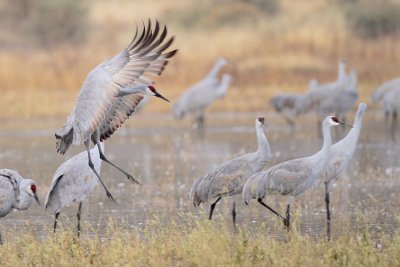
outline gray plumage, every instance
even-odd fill
[[[329,190],[329,186],[330,182],[340,177],[344,173],[348,166],[355,152],[361,129],[362,125],[362,120],[364,115],[367,108],[366,104],[361,103],[357,111],[353,127],[345,137],[341,140],[332,146],[330,159],[321,174],[321,178],[325,184],[325,198],[327,214],[327,236],[330,240],[331,231],[330,208],[329,210],[330,201]]]
[[[0,217],[3,217],[10,213],[14,209],[23,210],[27,210],[32,204],[36,200],[40,205],[39,199],[36,192],[36,185],[34,181],[30,179],[24,179],[17,171],[8,169],[0,169]],[[1,234],[0,236],[0,243],[2,243]]]
[[[79,203],[80,207],[82,202],[85,200],[94,189],[98,183],[98,180],[95,174],[87,164],[88,156],[85,150],[61,164],[55,172],[53,176],[52,183],[46,197],[45,204],[45,210],[56,215],[54,231],[56,227],[56,221],[61,209],[69,205],[74,202]],[[91,159],[92,158],[95,170],[100,174],[101,166],[101,162],[98,149],[95,147],[90,150]],[[102,150],[104,150],[104,144],[101,143]]]
[[[271,149],[263,130],[264,126],[264,118],[257,118],[255,127],[258,141],[258,148],[256,152],[243,155],[228,161],[214,169],[213,171],[206,175],[197,179],[192,186],[190,193],[194,206],[198,206],[202,203],[205,203],[212,199],[218,199],[217,203],[221,197],[232,196],[241,193],[245,182],[251,175],[260,171],[261,171],[271,157]],[[210,220],[212,215],[212,210],[210,210]]]
[[[284,118],[293,130],[295,123],[297,117],[306,113],[311,109],[311,100],[308,94],[290,93],[283,93],[285,94],[280,94],[273,96],[270,100],[270,105],[274,108],[276,112]]]
[[[318,183],[321,179],[321,173],[324,169],[330,158],[331,152],[331,140],[330,127],[341,124],[336,117],[328,116],[323,122],[322,127],[324,140],[322,148],[319,152],[309,157],[292,160],[278,164],[266,170],[255,174],[248,179],[243,189],[243,198],[247,204],[252,199],[257,199],[259,203],[271,210],[276,214],[283,219],[284,218],[274,211],[261,201],[270,194],[278,194],[290,197],[288,205],[286,222],[284,219],[285,225],[289,226],[289,210],[292,198],[301,194]]]
[[[207,76],[197,83],[188,88],[186,92],[177,100],[173,106],[173,113],[175,118],[182,119],[188,114],[192,115],[198,121],[199,127],[203,127],[204,114],[206,109],[215,101],[225,96],[231,82],[232,78],[230,74],[224,74],[220,80],[217,76],[221,68],[227,64],[227,60],[223,58],[219,58]]]
[[[168,61],[178,50],[163,53],[173,43],[173,37],[166,41],[167,31],[166,26],[161,32],[158,21],[153,30],[150,19],[147,28],[143,25],[142,33],[138,36],[138,28],[132,41],[127,48],[109,60],[107,60],[96,67],[88,74],[82,86],[72,112],[68,117],[67,121],[62,130],[55,134],[57,140],[56,145],[58,153],[64,154],[72,144],[77,145],[84,143],[88,154],[88,163],[100,181],[110,199],[115,200],[102,181],[99,175],[93,167],[89,153],[91,140],[99,149],[100,158],[108,163],[123,173],[133,182],[138,183],[133,176],[108,160],[100,149],[100,142],[108,138],[129,118],[144,95],[156,96],[167,101],[152,85],[153,81],[147,77],[148,74],[161,75]]]
[[[338,116],[344,117],[353,107],[358,97],[357,87],[358,83],[357,74],[354,69],[348,76],[346,73],[346,61],[339,61],[338,76],[337,81],[327,84],[319,84],[317,80],[310,81],[309,90],[310,88],[309,94],[313,108],[316,112],[319,118],[323,118],[329,114],[335,114]]]

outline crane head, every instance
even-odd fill
[[[170,101],[159,93],[157,91],[154,86],[151,85],[147,87],[146,92],[147,95],[154,96],[162,99],[168,102]]]
[[[353,126],[352,126],[340,121],[339,120],[336,116],[330,116],[329,119],[329,121],[328,121],[331,126],[336,126],[340,125],[347,126],[353,128]]]

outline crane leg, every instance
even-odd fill
[[[202,137],[204,136],[205,124],[205,117],[203,113],[202,115],[200,115],[197,119],[197,128],[199,136]]]
[[[284,218],[283,222],[289,232],[290,228],[290,204],[287,205],[286,214],[286,218]]]
[[[3,244],[1,233],[0,234],[0,245],[4,245]]]
[[[223,197],[219,197],[213,204],[212,203],[210,207],[209,220],[213,219],[212,218],[212,215],[216,205],[221,199]]]
[[[96,145],[97,145],[101,160],[102,160],[113,166],[115,168],[127,176],[128,179],[134,183],[139,184],[139,182],[130,174],[123,170],[119,167],[107,159],[103,153],[102,149],[101,151],[100,141],[98,140],[96,140]]]
[[[260,204],[268,209],[281,219],[284,220],[286,219],[281,215],[266,204],[263,202],[261,198],[258,198],[257,200]]]
[[[325,200],[326,204],[327,220],[327,237],[328,241],[330,240],[331,236],[331,223],[330,206],[330,197],[329,186],[329,182],[326,182],[325,185]]]
[[[107,197],[113,201],[114,202],[116,201],[105,185],[101,179],[99,174],[98,173],[95,169],[93,163],[91,159],[90,150],[90,140],[87,141],[85,141],[85,144],[88,155],[88,164],[89,166],[93,171],[101,183],[106,192]]]
[[[82,202],[79,202],[79,205],[77,215],[77,233],[78,237],[80,237],[81,229],[80,225],[81,217]]]
[[[55,213],[55,216],[53,228],[53,233],[57,232],[56,231],[57,224],[59,213],[60,215],[60,212],[56,212],[58,213]]]
[[[396,141],[395,138],[395,134],[397,123],[397,111],[395,110],[394,112],[393,110],[392,119],[391,132],[392,140],[395,141]]]
[[[235,201],[233,201],[232,213],[233,225],[235,229],[236,226],[236,214]]]

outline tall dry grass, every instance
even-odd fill
[[[89,19],[91,23],[91,30],[88,34],[87,42],[79,46],[62,46],[49,49],[35,49],[31,48],[0,51],[0,84],[2,95],[1,116],[46,116],[66,114],[70,111],[78,91],[86,74],[97,64],[114,55],[128,44],[133,33],[135,22],[149,18],[159,18],[161,22],[168,25],[170,33],[177,37],[173,47],[180,50],[177,56],[173,58],[161,78],[156,79],[156,84],[167,97],[174,100],[190,85],[202,78],[217,58],[223,56],[231,60],[231,65],[224,70],[234,74],[234,83],[226,98],[215,105],[212,110],[227,111],[252,111],[268,109],[268,99],[274,94],[284,91],[305,92],[310,79],[316,77],[324,83],[335,79],[338,59],[344,58],[348,60],[350,67],[358,71],[361,100],[366,101],[374,88],[384,81],[398,75],[400,53],[398,48],[399,38],[389,37],[367,40],[353,36],[347,28],[343,12],[333,1],[281,1],[280,12],[274,15],[267,15],[252,7],[247,6],[241,1],[234,1],[221,7],[215,6],[211,1],[127,1],[91,1],[89,7]],[[153,100],[144,112],[170,112],[170,105]],[[193,16],[199,8],[204,11],[193,26],[182,24]]]
[[[315,239],[308,236],[302,236],[295,231],[280,238],[273,238],[265,233],[265,225],[251,231],[247,229],[239,229],[235,234],[225,226],[215,222],[202,221],[196,222],[190,216],[178,218],[186,221],[177,223],[173,221],[166,224],[156,220],[150,221],[144,229],[137,228],[128,231],[111,225],[103,237],[96,236],[78,239],[72,230],[59,231],[56,235],[49,235],[40,241],[35,234],[17,234],[0,248],[0,265],[5,266],[398,266],[400,262],[400,238],[398,234],[390,237],[382,235],[378,238],[374,238],[366,232],[340,237],[330,242],[325,241],[322,237]]]

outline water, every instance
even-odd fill
[[[103,232],[111,218],[115,224],[125,228],[143,227],[155,216],[167,224],[171,220],[179,218],[179,213],[191,213],[200,220],[207,219],[208,205],[195,210],[188,195],[192,182],[225,161],[241,154],[254,151],[257,145],[254,126],[256,115],[266,115],[268,127],[266,133],[273,150],[274,158],[268,166],[286,160],[309,155],[318,151],[323,140],[318,140],[315,118],[312,114],[301,119],[294,135],[279,117],[274,114],[238,113],[211,114],[206,122],[208,126],[204,139],[198,137],[189,119],[177,122],[169,115],[136,115],[106,143],[106,154],[108,158],[133,174],[142,184],[138,186],[130,183],[125,176],[103,162],[102,178],[118,202],[109,201],[100,185],[83,205],[84,236]],[[398,146],[391,141],[385,129],[382,116],[375,111],[367,111],[357,151],[346,175],[332,186],[331,202],[334,235],[343,235],[350,229],[356,234],[360,225],[372,233],[392,233],[397,227],[397,215],[400,210],[400,201],[397,195],[399,188],[400,158]],[[64,122],[64,116],[49,119],[15,120],[3,120],[0,135],[0,167],[16,169],[25,177],[33,178],[37,182],[40,199],[43,203],[54,172],[63,161],[83,150],[83,146],[71,149],[65,156],[56,154],[54,133]],[[296,218],[298,227],[302,233],[318,236],[325,232],[325,213],[324,188],[322,184],[296,198],[292,211]],[[271,213],[254,201],[247,207],[241,202],[241,196],[220,201],[214,213],[216,222],[231,224],[230,209],[234,198],[237,204],[238,224],[247,227],[277,221]],[[17,211],[1,219],[1,230],[23,227],[37,232],[39,236],[45,236],[51,232],[54,215],[45,213],[37,204],[25,212]],[[61,211],[59,227],[75,227],[77,203]],[[283,214],[287,198],[274,196],[265,200]],[[339,139],[348,129],[333,133]],[[276,228],[270,228],[269,232],[273,235]]]

